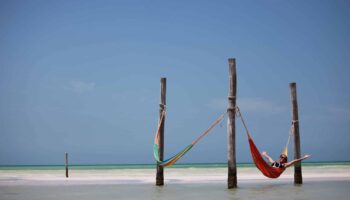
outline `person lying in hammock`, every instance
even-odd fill
[[[279,159],[278,161],[274,161],[265,151],[261,154],[266,158],[267,158],[270,163],[272,167],[281,168],[287,168],[293,165],[298,162],[308,158],[312,155],[306,155],[303,157],[299,159],[291,160],[293,161],[288,162],[288,159],[286,155],[285,154],[281,154]]]

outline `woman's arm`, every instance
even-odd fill
[[[267,158],[270,163],[274,163],[275,162],[265,151],[261,153],[263,154],[262,155],[266,158]]]
[[[295,164],[296,163],[301,161],[310,157],[312,155],[305,155],[305,156],[299,159],[296,159],[285,164],[284,163],[285,168],[289,167]]]

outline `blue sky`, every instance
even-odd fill
[[[286,141],[291,122],[289,82],[297,81],[302,152],[314,155],[311,161],[340,160],[349,160],[350,142],[350,67],[350,3],[346,1],[139,1],[13,1],[0,0],[0,164],[61,164],[64,159],[64,152],[70,152],[71,163],[80,164],[133,163],[153,163],[152,151],[153,139],[157,124],[160,77],[167,77],[167,106],[165,154],[169,156],[186,146],[226,110],[228,89],[228,57],[237,58],[238,102],[258,147],[269,152],[274,157],[280,153]],[[180,162],[226,162],[227,157],[226,132],[226,121],[187,154]],[[237,121],[237,162],[251,162],[247,140],[241,125]]]

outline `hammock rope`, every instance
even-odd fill
[[[159,139],[161,124],[163,123],[165,115],[165,111],[164,110],[161,114],[158,124],[158,126],[154,142],[153,150],[154,154],[154,157],[157,162],[158,165],[163,167],[170,166],[174,164],[183,156],[200,140],[205,136],[217,125],[224,119],[225,114],[221,115],[208,129],[197,138],[189,145],[186,147],[181,151],[168,159],[164,160],[160,160],[159,153]]]
[[[254,162],[256,166],[266,177],[273,178],[277,178],[284,172],[285,168],[276,168],[269,165],[262,156],[260,152],[256,146],[248,130],[247,126],[243,117],[238,107],[236,107],[237,115],[240,118],[243,125],[244,126],[250,147],[251,154]],[[288,155],[288,146],[290,142],[291,135],[293,134],[294,130],[294,122],[295,124],[294,120],[290,129],[288,138],[287,143],[284,149],[283,154]]]
[[[283,154],[287,156],[288,156],[288,148],[290,141],[292,135],[294,135],[294,124],[295,122],[293,121],[289,131],[289,133],[288,137],[287,142],[284,149],[282,153]]]

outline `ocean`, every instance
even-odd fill
[[[251,164],[238,164],[238,188],[229,190],[226,188],[227,170],[226,164],[180,164],[165,169],[165,185],[161,187],[155,186],[155,165],[76,165],[70,166],[70,178],[65,178],[64,166],[0,166],[0,200],[36,200],[59,199],[63,200],[74,199],[151,199],[200,199],[204,200],[211,199],[316,199],[350,199],[350,162],[321,162],[317,163],[303,163],[303,185],[293,185],[293,168],[288,169],[279,179],[267,179]]]
[[[156,165],[152,164],[98,164],[94,165],[90,164],[85,164],[81,165],[70,165],[69,167],[70,169],[83,170],[99,169],[103,170],[108,169],[154,169]],[[64,165],[0,165],[0,170],[64,170]],[[180,163],[166,168],[224,168],[228,167],[226,163]],[[303,162],[302,165],[307,167],[312,166],[350,166],[350,161],[337,161],[335,162],[327,161],[325,162]],[[246,168],[255,167],[254,163],[238,163],[237,166],[239,168]]]

